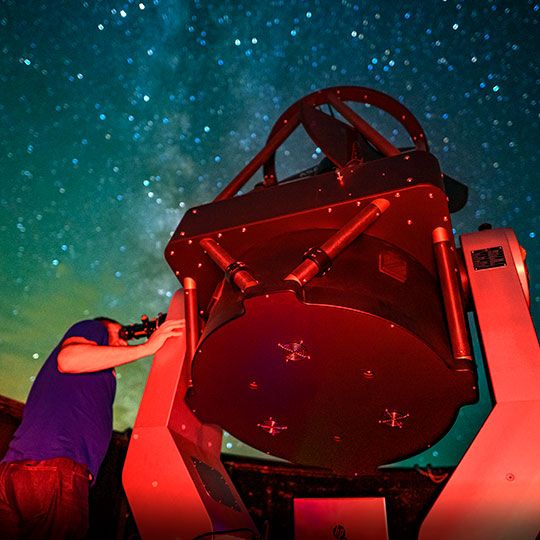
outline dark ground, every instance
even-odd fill
[[[304,468],[276,462],[266,462],[223,454],[222,459],[249,512],[261,531],[268,527],[268,540],[293,540],[293,498],[322,497],[385,497],[387,511],[390,540],[413,540],[425,515],[445,484],[452,469],[422,470],[386,470],[370,476],[352,477],[342,477],[323,470]],[[108,452],[95,485],[90,492],[90,515],[91,525],[87,539],[133,540],[140,538],[121,483],[121,471],[131,433],[127,432],[115,432]],[[24,404],[0,396],[0,457],[4,454],[10,439],[21,419]]]

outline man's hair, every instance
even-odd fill
[[[94,320],[102,322],[109,322],[119,324],[121,325],[121,323],[116,320],[112,319],[112,318],[100,316],[101,317],[98,317],[94,318]]]

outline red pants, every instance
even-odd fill
[[[4,540],[19,540],[23,539],[42,540],[73,540],[83,538],[88,528],[88,502],[89,474],[87,468],[67,458],[55,458],[41,461],[24,460],[0,463],[0,537]]]

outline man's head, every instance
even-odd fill
[[[122,326],[119,322],[113,319],[106,317],[98,317],[94,319],[100,322],[106,326],[108,331],[109,339],[109,346],[128,346],[127,342],[119,337],[119,332]]]

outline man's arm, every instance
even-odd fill
[[[68,373],[80,373],[93,372],[112,368],[155,354],[168,338],[184,336],[185,320],[171,320],[164,323],[157,329],[145,343],[134,346],[100,346],[93,342],[81,337],[74,337],[67,340],[62,346],[57,359],[59,372]]]

